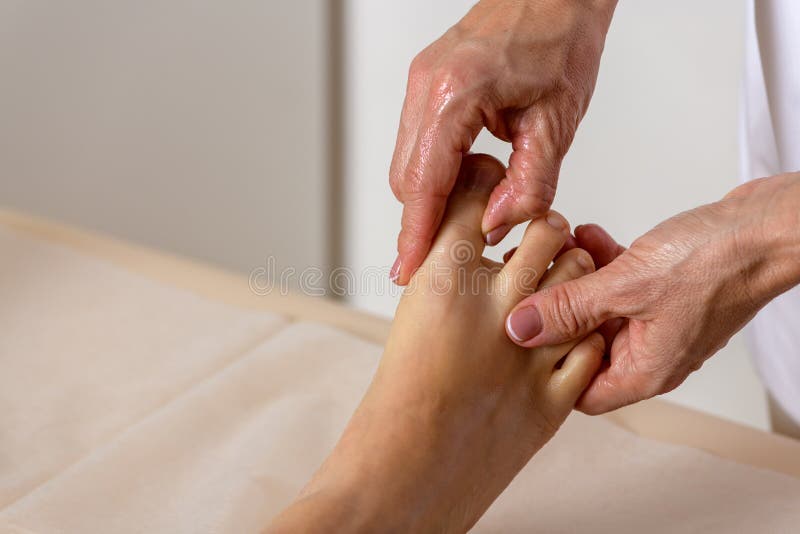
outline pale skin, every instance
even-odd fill
[[[537,292],[516,305],[505,326],[509,338],[524,347],[535,347],[565,341],[599,328],[609,340],[609,360],[582,398],[578,408],[593,415],[605,412],[672,390],[721,348],[772,298],[800,283],[800,173],[789,173],[759,180],[733,190],[725,198],[668,219],[624,249],[598,225],[578,226],[567,244],[589,250],[599,269],[594,275]],[[460,161],[483,126],[514,148],[504,178],[494,189],[482,217],[481,229],[488,244],[497,244],[515,224],[542,216],[549,208],[556,191],[560,165],[591,99],[606,36],[617,0],[482,0],[457,24],[417,56],[411,67],[390,175],[391,188],[404,207],[393,278],[401,285],[407,283],[429,250]]]
[[[568,415],[601,364],[604,347],[603,337],[596,333],[561,345],[528,349],[509,342],[501,327],[509,310],[531,292],[593,272],[592,256],[577,247],[559,256],[548,271],[548,266],[567,240],[570,231],[564,218],[553,211],[530,224],[518,250],[505,265],[482,258],[481,216],[494,186],[504,177],[504,166],[487,156],[472,155],[465,158],[456,185],[429,254],[401,299],[384,353],[373,381],[332,453],[298,497],[270,526],[268,532],[462,532],[470,529],[530,458],[550,439]]]

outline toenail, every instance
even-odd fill
[[[507,328],[508,332],[513,339],[518,342],[523,342],[532,339],[542,331],[542,321],[541,316],[535,306],[526,306],[513,311],[509,316],[507,320]]]
[[[592,263],[589,257],[585,254],[578,254],[576,260],[582,269],[587,272],[592,269]]]
[[[564,230],[566,227],[566,223],[563,218],[553,213],[547,215],[546,221],[549,225],[557,230]]]
[[[510,231],[511,227],[509,224],[504,224],[492,230],[486,234],[485,239],[486,243],[491,246],[498,244],[506,235]]]

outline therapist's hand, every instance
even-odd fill
[[[535,293],[516,306],[507,320],[506,331],[515,342],[526,347],[548,345],[585,335],[601,325],[617,328],[608,361],[585,392],[577,408],[591,414],[601,413],[669,391],[677,386],[721,347],[769,301],[800,282],[800,174],[796,173],[753,181],[732,191],[724,200],[680,214],[660,224],[625,250],[597,225],[576,227],[576,245],[589,250],[599,268],[594,274]]]
[[[481,223],[489,245],[499,242],[514,224],[545,214],[553,200],[561,161],[586,110],[594,88],[600,57],[616,0],[481,0],[464,18],[412,61],[390,174],[391,189],[404,206],[397,259],[390,275],[403,286],[426,257],[457,175],[462,158],[484,126],[513,147],[506,178],[495,188]]]

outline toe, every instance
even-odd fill
[[[482,154],[471,154],[464,157],[456,184],[448,200],[447,208],[432,248],[432,256],[443,261],[454,261],[461,264],[468,260],[479,260],[482,256],[485,244],[481,228],[481,220],[490,195],[496,184],[502,180],[505,174],[505,168],[499,161],[490,156]]]
[[[593,333],[582,340],[574,340],[558,345],[532,349],[532,365],[531,370],[534,383],[542,387],[551,419],[562,421],[569,413],[592,380],[600,367],[604,356],[605,342],[601,334]],[[539,289],[546,291],[548,287],[580,277],[595,271],[590,253],[575,247],[559,256],[540,282]]]
[[[536,291],[542,277],[553,259],[563,246],[569,234],[569,226],[565,218],[556,212],[551,211],[544,217],[535,220],[530,223],[520,244],[504,266],[502,280],[506,285],[504,292],[507,296],[507,304],[512,307],[525,297]]]
[[[603,337],[597,333],[593,333],[583,340],[568,353],[559,369],[553,372],[548,385],[550,391],[552,404],[556,406],[562,406],[566,413],[573,407],[592,380],[599,369],[603,360],[605,345]]]
[[[553,265],[545,274],[540,282],[537,290],[542,290],[560,283],[575,279],[590,273],[594,271],[594,264],[591,255],[585,250],[578,248],[574,248],[564,253],[556,259]]]
[[[551,286],[581,277],[594,271],[594,265],[590,254],[583,249],[575,248],[565,252],[555,260],[554,264],[544,275],[539,284],[538,291],[545,291]],[[566,355],[579,344],[580,338],[557,345],[535,349],[535,372],[545,376],[549,378],[551,374],[558,372],[559,362],[563,362]]]

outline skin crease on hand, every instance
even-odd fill
[[[583,396],[577,407],[590,414],[602,413],[674,389],[724,345],[771,299],[800,283],[800,172],[750,182],[733,190],[722,200],[678,215],[658,225],[625,250],[597,225],[576,227],[575,243],[592,254],[599,271],[581,279],[555,286],[531,296],[516,306],[506,323],[507,333],[520,345],[530,347],[550,344],[588,332],[606,323],[601,330],[611,340],[610,358]]]
[[[401,234],[398,239],[398,257],[390,274],[398,284],[405,285],[427,254],[441,219],[463,155],[468,152],[479,132],[486,127],[493,135],[513,145],[506,176],[494,190],[482,219],[482,230],[489,244],[497,244],[514,225],[545,214],[554,197],[560,166],[594,90],[599,62],[616,0],[482,0],[460,21],[412,61],[390,174],[390,184],[395,195],[404,205]]]

